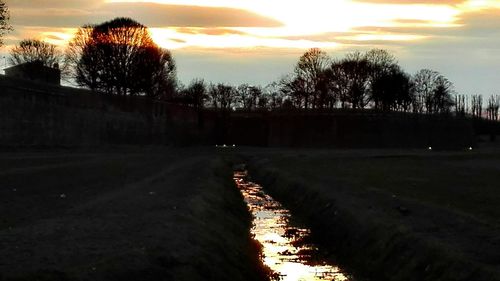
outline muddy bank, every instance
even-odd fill
[[[0,221],[0,280],[251,280],[266,280],[265,272],[258,259],[258,246],[251,240],[249,231],[251,218],[241,196],[231,179],[232,171],[229,165],[222,161],[215,151],[204,150],[192,151],[173,149],[151,149],[147,152],[125,151],[109,153],[25,153],[0,155],[0,164],[3,168],[0,174],[0,210],[2,214]]]
[[[426,221],[418,221],[415,209],[425,216],[424,220],[445,222],[451,226],[442,226],[448,233],[452,227],[457,231],[463,226],[464,237],[472,229],[478,245],[483,247],[488,243],[495,246],[499,236],[488,231],[488,225],[436,208],[400,198],[379,199],[380,193],[358,193],[346,188],[325,187],[325,179],[315,174],[310,174],[307,182],[302,175],[287,172],[268,159],[269,155],[261,155],[257,157],[248,157],[250,172],[254,180],[265,187],[268,192],[308,223],[319,242],[332,253],[332,257],[367,280],[419,281],[424,280],[500,280],[497,258],[494,249],[478,248],[475,256],[453,244],[442,242],[450,240],[443,231],[427,229]],[[468,239],[462,237],[458,242],[467,243]],[[391,214],[385,209],[390,209]]]

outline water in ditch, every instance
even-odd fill
[[[318,247],[311,243],[310,230],[295,223],[289,211],[283,207],[280,203],[264,192],[261,186],[247,180],[247,171],[235,171],[234,175],[234,179],[237,185],[254,217],[253,224],[251,231],[257,241],[263,245],[263,263],[274,271],[276,276],[281,280],[291,281],[306,280],[352,280],[349,276],[342,272],[340,268],[330,264],[322,259],[322,255]]]

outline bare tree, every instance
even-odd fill
[[[26,39],[21,41],[20,41],[18,45],[11,49],[9,59],[11,64],[14,65],[20,64],[28,62],[39,62],[48,67],[54,67],[56,64],[58,68],[62,57],[61,53],[58,51],[56,46],[37,39]]]
[[[376,108],[386,111],[393,110],[393,111],[397,110],[405,112],[409,110],[412,102],[414,98],[413,89],[410,76],[403,71],[396,65],[392,65],[391,68],[379,74],[372,83],[371,87],[372,91],[372,99],[374,100]]]
[[[433,108],[432,112],[437,113],[449,113],[451,108],[454,103],[452,97],[453,92],[454,92],[453,88],[453,84],[446,78],[440,74],[436,81],[436,86],[433,93],[433,104],[434,108]]]
[[[312,48],[302,55],[299,59],[294,72],[295,76],[293,80],[296,83],[300,83],[304,102],[304,108],[314,108],[318,107],[318,102],[320,98],[321,90],[321,86],[324,71],[329,61],[327,54],[323,51],[317,48]]]
[[[247,84],[242,84],[236,88],[236,97],[238,105],[237,107],[242,108],[246,110],[251,110],[256,108],[259,97],[262,95],[262,89],[258,87],[254,86],[251,86]]]
[[[416,97],[413,109],[420,113],[424,111],[428,114],[449,112],[450,107],[453,105],[453,100],[451,95],[453,94],[453,85],[449,80],[439,73],[435,71],[427,69],[422,69],[413,76],[413,81],[415,88]]]
[[[233,86],[222,84],[224,83],[220,83],[216,85],[210,85],[208,92],[212,106],[212,108],[217,109],[223,112],[227,112],[231,110],[234,105],[236,98],[236,91]]]
[[[304,79],[296,76],[289,75],[281,78],[279,83],[280,87],[280,91],[287,97],[293,107],[298,108],[308,108],[308,101],[310,92],[308,92],[307,85]]]
[[[482,116],[483,100],[481,95],[473,95],[471,99],[471,112],[473,117],[477,118],[481,118]]]
[[[491,95],[488,101],[488,105],[486,109],[489,121],[490,120],[492,120],[497,121],[499,117],[500,99],[500,97],[498,94],[497,96]]]
[[[129,18],[117,18],[99,25],[87,25],[80,28],[69,45],[66,59],[67,65],[72,65],[73,73],[78,84],[97,91],[124,96],[129,95],[138,95],[164,99],[169,99],[176,87],[175,64],[169,51],[160,48],[152,40],[147,27]]]
[[[435,82],[440,73],[427,69],[423,69],[418,71],[413,78],[415,86],[415,89],[417,97],[416,104],[414,106],[418,113],[422,113],[424,111],[431,113],[433,106],[432,102],[432,98],[433,92],[436,86]]]
[[[370,73],[370,87],[369,87],[371,98],[376,109],[381,109],[385,110],[394,109],[398,97],[401,93],[402,87],[406,89],[408,85],[404,85],[404,76],[394,56],[386,50],[380,49],[373,49],[364,54],[369,63]],[[395,87],[395,82],[398,87]]]
[[[0,47],[3,46],[3,36],[7,33],[13,29],[9,23],[10,18],[10,14],[7,6],[5,2],[1,0],[0,1]]]
[[[204,107],[205,103],[208,98],[207,89],[207,87],[203,79],[196,79],[191,82],[189,86],[182,91],[181,92],[181,93],[186,101],[187,104],[192,106],[197,109],[201,109]]]
[[[265,87],[261,95],[258,99],[257,105],[260,109],[267,108],[274,110],[281,108],[286,97],[285,93],[282,92],[281,85],[277,82],[272,82]]]
[[[455,108],[455,112],[457,116],[461,116],[463,117],[466,115],[467,111],[467,107],[466,96],[464,95],[455,95],[455,104],[454,102]]]
[[[348,101],[354,109],[359,108],[365,108],[370,101],[369,89],[371,74],[370,64],[365,55],[357,51],[347,54],[345,59],[340,62],[341,74],[345,77],[341,78],[347,83],[347,99]]]
[[[92,35],[93,29],[93,25],[86,25],[79,28],[71,41],[69,42],[64,59],[64,68],[68,70],[68,80],[76,82],[76,84],[90,88],[92,90],[98,90],[101,81],[99,72],[101,68],[98,63],[100,59],[96,56],[84,56],[84,53],[90,52],[93,45],[93,40]]]
[[[337,60],[332,62],[329,68],[325,72],[326,77],[328,77],[328,83],[330,91],[332,98],[333,106],[339,100],[341,108],[347,108],[349,101],[349,87],[350,81],[348,76],[344,68],[343,61]]]

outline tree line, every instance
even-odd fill
[[[364,53],[357,51],[349,53],[342,59],[330,59],[325,52],[315,48],[307,51],[299,59],[292,73],[283,78],[264,87],[245,84],[234,86],[221,83],[217,84],[208,84],[200,79],[196,79],[186,86],[181,86],[175,97],[176,101],[199,108],[204,107],[220,110],[283,110],[298,109],[311,110],[356,109],[369,109],[381,111],[394,111],[424,114],[455,114],[459,116],[468,116],[486,118],[493,120],[499,120],[500,96],[490,96],[484,108],[482,96],[478,95],[469,96],[456,94],[452,83],[440,73],[429,69],[423,69],[412,75],[403,71],[392,54],[383,49],[374,49]]]
[[[264,87],[245,84],[234,86],[222,83],[207,83],[201,79],[195,79],[186,87],[177,81],[175,62],[170,52],[158,46],[153,40],[147,27],[130,18],[117,18],[100,24],[91,24],[80,27],[64,52],[60,52],[55,46],[36,39],[23,40],[11,50],[10,62],[14,65],[26,62],[38,61],[49,67],[59,66],[64,77],[80,86],[103,94],[123,96],[141,96],[152,99],[180,103],[200,109],[205,108],[224,111],[241,110],[280,110],[301,109],[305,110],[368,109],[387,112],[394,111],[424,114],[448,114],[452,112],[461,116],[467,115],[498,120],[499,96],[490,96],[484,109],[482,96],[457,95],[451,82],[441,74],[429,69],[423,69],[412,75],[405,72],[391,53],[382,49],[375,49],[365,52],[355,51],[348,53],[342,58],[332,58],[319,48],[312,48],[299,57],[292,73]],[[11,29],[8,23],[8,10],[5,4],[0,0],[0,36]]]

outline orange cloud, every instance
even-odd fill
[[[228,27],[277,27],[283,25],[278,21],[246,10],[231,8],[205,7],[191,6],[158,4],[152,3],[102,3],[97,7],[89,8],[84,6],[77,8],[77,5],[71,7],[49,6],[42,9],[39,7],[30,7],[22,5],[15,5],[10,5],[13,25],[29,25],[59,27],[77,27],[89,23],[99,23],[114,17],[120,16],[131,17],[150,27],[175,26],[198,27],[217,27],[221,26]]]

